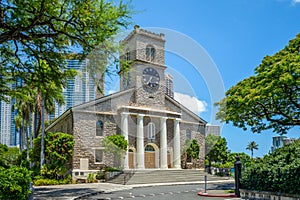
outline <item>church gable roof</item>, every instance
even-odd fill
[[[129,103],[131,99],[134,92],[134,91],[133,87],[132,89],[121,91],[108,95],[102,97],[73,107],[72,108],[73,111],[96,111],[94,110],[101,111],[112,112],[116,112],[116,111],[120,104],[125,105],[129,105]]]
[[[173,98],[167,95],[165,95],[166,103],[166,107],[171,110],[175,112],[181,112],[182,114],[182,120],[187,121],[193,120],[193,121],[198,123],[199,122],[205,124],[207,124],[207,122],[199,116],[180,103]],[[189,119],[186,119],[187,118]]]

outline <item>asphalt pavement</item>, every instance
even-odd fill
[[[200,190],[203,190],[203,185],[195,184],[190,184],[186,185],[176,185],[162,186],[140,187],[127,190],[101,194],[80,198],[83,200],[98,200],[102,199],[109,200],[130,199],[141,200],[160,200],[158,199],[167,200],[181,200],[185,199],[190,200],[209,200],[228,199],[228,197],[213,197],[207,196],[205,197],[197,195]],[[208,184],[207,187],[211,190],[207,190],[208,193],[213,192],[216,194],[214,195],[223,193],[224,195],[225,190],[230,189],[234,187],[233,183],[218,183],[216,184]]]
[[[107,183],[98,183],[76,184],[61,185],[49,186],[40,186],[34,187],[34,198],[32,199],[39,200],[73,200],[86,199],[90,197],[97,196],[105,194],[110,194],[115,193],[119,191],[125,191],[132,190],[136,188],[140,188],[155,187],[161,188],[165,186],[193,185],[197,185],[202,188],[204,188],[204,181],[198,181],[196,182],[188,182],[166,183],[145,184],[133,185],[123,185]],[[225,185],[229,183],[233,183],[233,180],[218,180],[214,181],[208,181],[208,184],[217,184],[215,190],[222,193],[225,187],[218,187],[218,185]],[[194,195],[200,192],[195,190],[191,191]],[[227,188],[230,189],[232,188]]]

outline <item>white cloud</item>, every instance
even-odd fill
[[[293,3],[300,3],[300,0],[293,0]]]
[[[108,94],[112,94],[118,92],[115,90],[110,90],[109,89]]]
[[[207,103],[198,99],[197,98],[186,94],[178,93],[175,92],[174,95],[175,100],[176,100],[183,105],[189,109],[193,112],[197,114],[201,114],[199,113],[206,111]]]

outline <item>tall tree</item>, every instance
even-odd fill
[[[272,56],[266,56],[255,70],[255,75],[245,79],[235,85],[226,92],[226,98],[215,104],[220,106],[217,118],[227,123],[232,122],[234,126],[242,128],[246,130],[249,126],[253,132],[257,132],[259,133],[264,130],[271,129],[275,132],[282,134],[286,133],[289,129],[300,125],[300,47],[300,34],[298,34],[295,39],[291,40],[287,46]]]
[[[251,158],[253,158],[253,152],[254,150],[258,150],[258,144],[254,141],[250,141],[252,142],[248,142],[250,143],[248,144],[246,149],[251,151]]]
[[[218,136],[211,134],[207,136],[205,141],[206,149],[206,158],[208,162],[209,166],[209,173],[211,173],[211,166],[212,162],[216,162],[224,164],[227,160],[228,158],[228,154],[227,143],[226,139],[221,137],[222,136]]]
[[[15,93],[18,88],[11,88],[8,84],[20,79],[26,84],[29,82],[38,82],[30,75],[35,72],[39,72],[41,61],[46,62],[52,72],[51,76],[46,77],[42,72],[40,75],[45,77],[45,81],[59,79],[59,81],[66,71],[61,69],[65,66],[66,55],[76,49],[81,59],[86,57],[90,53],[98,46],[115,35],[118,31],[127,26],[131,12],[128,4],[121,2],[117,3],[112,1],[98,0],[86,0],[82,1],[76,0],[29,0],[25,1],[13,0],[0,0],[0,55],[0,98],[4,98],[6,94],[10,96]]]

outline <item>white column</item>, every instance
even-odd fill
[[[137,149],[137,169],[145,169],[144,160],[144,140],[143,119],[144,115],[139,114],[137,117],[137,145],[136,143]]]
[[[174,159],[173,157],[174,163],[174,168],[179,169],[181,169],[181,163],[180,146],[180,128],[179,123],[180,119],[175,119],[174,122],[174,148],[173,146],[174,150]]]
[[[162,117],[161,119],[161,123],[160,140],[160,168],[162,169],[166,169],[168,168],[167,161],[167,128],[166,123],[167,117]]]
[[[122,134],[125,138],[125,140],[129,141],[128,138],[128,115],[130,114],[122,112],[124,113],[121,113],[121,130]],[[123,164],[124,170],[128,170],[129,169],[128,156],[128,149],[127,147],[124,159],[124,163]]]

